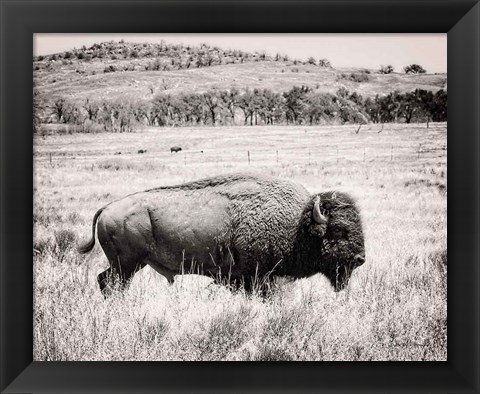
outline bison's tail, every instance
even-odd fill
[[[93,248],[95,244],[95,233],[96,223],[98,218],[105,208],[106,207],[102,207],[102,208],[98,210],[94,216],[92,226],[92,237],[88,242],[84,244],[79,246],[77,249],[78,252],[82,254],[90,252]]]

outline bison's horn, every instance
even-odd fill
[[[316,223],[317,222],[319,224],[325,224],[327,223],[327,219],[320,211],[320,196],[317,196],[314,202],[313,213],[313,217]]]

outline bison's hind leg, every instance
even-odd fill
[[[111,268],[108,268],[108,269],[102,272],[97,276],[97,280],[101,291],[102,293],[105,297],[111,294],[112,289],[113,289],[115,284],[115,280],[114,275]]]
[[[133,253],[123,254],[118,253],[116,248],[112,247],[112,243],[108,244],[102,243],[102,246],[110,264],[110,268],[99,274],[97,278],[101,292],[106,296],[112,293],[113,290],[123,291],[127,288],[135,273],[145,266],[144,257],[143,255]]]
[[[126,289],[135,273],[145,266],[146,251],[136,247],[135,243],[130,242],[130,238],[126,237],[123,230],[119,232],[115,226],[111,225],[108,216],[105,220],[100,220],[97,226],[97,231],[99,242],[110,264],[110,268],[99,274],[97,279],[101,290],[104,296],[111,294],[113,290],[117,290],[122,291]]]
[[[99,274],[97,278],[100,289],[102,293],[105,297],[111,294],[114,289],[121,291],[125,290],[128,286],[135,273],[139,270],[144,267],[145,264],[142,263],[137,265],[135,269],[125,267],[120,264],[112,264],[111,262],[111,267]]]

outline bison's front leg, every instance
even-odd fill
[[[233,291],[237,291],[243,288],[246,294],[257,294],[263,297],[267,297],[271,291],[273,284],[273,279],[267,278],[262,278],[253,276],[244,277],[233,279],[233,278],[228,281],[229,288]],[[220,284],[225,284],[220,282],[216,279],[215,283]]]

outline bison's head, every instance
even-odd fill
[[[354,269],[365,262],[365,252],[364,239],[360,215],[359,211],[354,202],[348,195],[337,192],[326,192],[314,197],[310,205],[311,209],[310,233],[320,253],[320,260],[317,264],[317,269],[326,276],[337,291],[342,290],[347,284]]]

